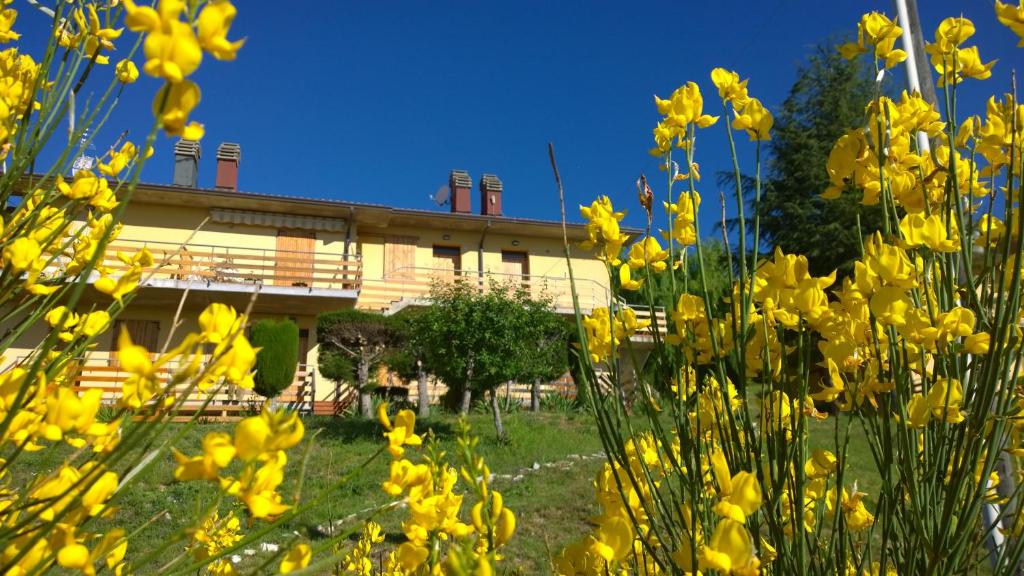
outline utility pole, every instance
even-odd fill
[[[907,75],[907,82],[909,90],[919,92],[925,100],[937,108],[937,96],[932,76],[930,70],[930,65],[924,49],[924,40],[916,0],[894,0],[899,24],[902,29],[902,43],[907,56],[905,67]],[[922,152],[930,151],[931,146],[926,134],[918,132],[917,137],[919,148]]]
[[[925,100],[938,109],[937,96],[929,62],[924,49],[924,40],[916,0],[894,0],[899,24],[902,29],[902,41],[904,49],[907,53],[906,66],[908,87],[911,91],[917,90]],[[990,535],[986,538],[986,546],[989,550],[992,565],[994,568],[1006,545],[1001,523],[1002,510],[998,504],[984,503],[982,509],[983,522]],[[989,483],[989,488],[996,488],[997,492],[1009,500],[1008,506],[1015,507],[1016,481],[1013,465],[1005,452],[995,465],[1001,481],[997,487]],[[930,142],[925,132],[918,132],[917,139],[920,151],[925,154],[931,150]]]

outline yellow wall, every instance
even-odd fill
[[[276,250],[278,229],[274,227],[219,223],[206,220],[210,212],[206,207],[143,203],[135,201],[127,208],[119,238],[115,243],[146,242],[155,247],[162,242],[172,249],[188,240],[190,245],[203,245],[252,250]],[[361,254],[364,294],[359,301],[370,300],[373,289],[388,291],[389,283],[385,281],[385,244],[388,236],[416,237],[414,264],[425,277],[434,266],[433,249],[435,245],[461,248],[461,270],[479,272],[480,233],[448,230],[440,227],[444,222],[439,220],[439,228],[418,227],[356,228],[352,230],[352,250]],[[540,238],[487,232],[483,241],[483,271],[502,274],[502,250],[528,253],[529,275],[536,280],[549,277],[557,290],[568,291],[568,274],[560,238]],[[159,341],[163,345],[172,324],[178,291],[166,287],[162,297],[153,296],[159,290],[151,289],[148,302],[145,289],[123,315],[123,319],[154,320],[160,322]],[[606,303],[608,282],[604,265],[585,252],[573,247],[574,269],[583,307],[590,308],[581,298],[588,297],[592,306]],[[184,324],[178,328],[174,344],[185,334],[195,329],[195,319],[207,302],[216,301],[224,295],[198,286],[193,287],[183,314]],[[295,318],[300,328],[309,330],[310,351],[303,362],[311,366],[318,364],[315,328],[317,309],[300,304],[286,314]],[[8,352],[7,358],[0,365],[0,370],[28,353],[46,336],[49,327],[42,323],[31,328]],[[315,244],[319,259],[325,253],[341,256],[344,252],[345,233],[317,231]],[[253,319],[282,316],[281,311],[270,307],[269,296],[261,296],[254,309]],[[101,336],[95,349],[96,355],[106,355],[116,348],[114,342],[115,336],[112,332]],[[324,399],[334,386],[317,374],[317,399]],[[106,302],[96,294],[90,303],[83,303],[79,311],[88,311],[93,304],[103,308]],[[564,300],[555,303],[565,309]]]

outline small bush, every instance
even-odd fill
[[[260,348],[257,355],[254,391],[267,398],[274,398],[293,383],[298,361],[299,329],[293,321],[285,319],[280,321],[260,320],[251,329],[251,340],[253,345]]]

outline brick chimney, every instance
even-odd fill
[[[219,145],[216,156],[217,160],[217,167],[215,187],[219,190],[237,191],[238,187],[238,169],[240,162],[240,145],[235,143],[230,143],[226,142]]]
[[[450,197],[451,213],[471,213],[472,209],[471,204],[471,197],[472,181],[467,171],[461,170],[451,170],[449,179]]]
[[[502,216],[502,211],[501,199],[503,188],[503,184],[497,176],[489,174],[484,174],[479,183],[479,187],[481,198],[481,214],[489,216]]]
[[[173,178],[173,185],[191,188],[196,188],[198,181],[198,167],[201,154],[201,149],[198,141],[180,139],[174,146],[174,152],[175,160]]]

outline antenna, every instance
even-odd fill
[[[450,198],[450,189],[448,185],[442,185],[431,197],[434,202],[439,206],[442,206],[448,203]]]
[[[82,154],[74,159],[72,167],[72,175],[79,171],[92,169],[96,162],[96,157],[88,155],[88,151],[95,150],[95,145],[89,139],[89,129],[85,129],[82,134],[79,143],[79,149]]]

